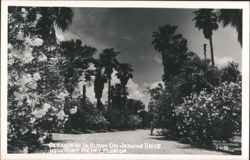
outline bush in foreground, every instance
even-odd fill
[[[185,98],[184,97],[184,102],[175,109],[175,115],[178,120],[177,127],[180,135],[191,137],[192,141],[207,145],[211,145],[213,140],[229,140],[229,138],[233,137],[234,133],[237,132],[239,133],[241,130],[241,90],[241,82],[237,83],[230,82],[224,82],[209,93],[204,89],[199,93],[193,93]]]

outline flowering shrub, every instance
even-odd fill
[[[175,115],[178,120],[177,127],[180,135],[190,136],[193,141],[205,144],[211,144],[213,140],[228,140],[236,132],[240,133],[241,129],[241,82],[236,83],[230,82],[223,82],[222,84],[214,88],[210,94],[204,89],[199,93],[193,93],[185,98],[183,103],[175,108]]]
[[[44,44],[42,39],[33,32],[38,21],[42,16],[36,13],[32,19],[28,18],[29,14],[35,8],[16,8],[13,12],[9,12],[8,23],[9,27],[8,42],[8,150],[11,151],[32,152],[48,140],[51,139],[51,132],[63,128],[64,124],[67,119],[63,109],[64,105],[63,102],[67,92],[62,85],[63,79],[59,73],[60,67],[59,62],[63,60],[58,52],[57,46],[49,46]]]

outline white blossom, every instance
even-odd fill
[[[33,134],[37,134],[37,130],[32,130],[31,134],[32,133]]]
[[[15,91],[13,94],[14,94],[15,100],[16,100],[20,101],[24,99],[24,95],[20,93]]]
[[[31,52],[27,51],[24,51],[23,54],[22,61],[25,63],[30,63],[34,58]]]
[[[62,110],[55,115],[57,116],[59,120],[63,120],[65,115],[64,111]]]
[[[37,120],[35,118],[31,117],[30,119],[30,123],[33,123]]]
[[[36,89],[37,87],[37,83],[33,81],[31,83],[30,82],[28,86],[32,89]]]
[[[47,103],[44,103],[42,107],[43,107],[43,111],[44,110],[47,112],[51,107],[51,105]]]
[[[21,86],[24,87],[25,85],[33,80],[31,74],[23,74],[20,80]]]
[[[77,113],[77,106],[74,106],[74,107],[70,109],[70,114],[74,114]]]
[[[35,79],[36,81],[41,79],[41,77],[39,73],[37,72],[33,74],[34,81]]]
[[[43,40],[40,38],[35,38],[33,41],[33,46],[41,46],[43,44]]]
[[[56,96],[59,98],[63,100],[65,100],[65,97],[69,95],[69,93],[67,92],[61,92]]]
[[[24,34],[23,32],[19,31],[17,34],[16,39],[19,40],[24,40],[25,39]]]
[[[44,143],[44,141],[43,137],[39,137],[39,139],[38,139],[40,143]]]
[[[42,62],[47,61],[47,56],[46,56],[43,54],[42,54],[38,56],[38,61]]]

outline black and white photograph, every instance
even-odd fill
[[[101,5],[97,7],[75,2],[71,5],[46,2],[41,5],[34,3],[13,4],[5,2],[5,17],[2,22],[6,24],[6,29],[2,31],[1,37],[6,35],[1,53],[1,147],[5,147],[5,155],[9,155],[17,159],[25,155],[40,155],[44,156],[69,155],[73,160],[75,155],[81,156],[120,155],[133,157],[137,155],[152,156],[168,155],[209,156],[237,159],[237,155],[242,160],[248,156],[245,151],[249,149],[247,136],[249,127],[249,83],[248,79],[249,65],[249,43],[249,36],[244,34],[244,23],[243,13],[249,13],[249,9],[237,6],[227,7],[211,5],[213,7],[184,7],[180,5],[175,7],[169,7],[166,2],[156,7],[144,6],[148,3],[140,3],[132,7],[113,6]]]

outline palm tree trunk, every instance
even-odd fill
[[[211,56],[212,66],[214,66],[215,65],[214,60],[213,46],[212,40],[212,36],[209,38],[210,44]]]
[[[204,56],[205,60],[207,60],[206,47],[207,44],[203,44]]]
[[[111,79],[109,77],[108,82],[108,108],[110,108],[110,103],[111,95],[110,91],[111,83]]]
[[[83,85],[83,91],[82,89],[83,95],[83,99],[82,99],[84,106],[86,103],[86,85]]]
[[[97,109],[101,110],[102,108],[101,107],[102,103],[101,102],[101,98],[97,98]]]

